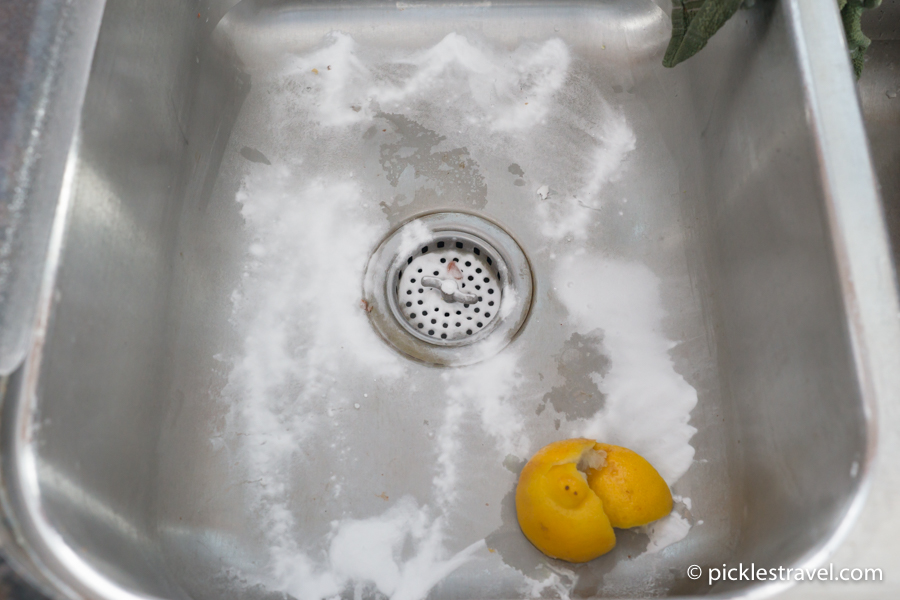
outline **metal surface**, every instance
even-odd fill
[[[104,14],[79,128],[59,204],[30,355],[8,382],[2,410],[4,536],[16,540],[21,564],[49,591],[84,598],[268,598],[276,594],[369,596],[412,574],[432,576],[433,587],[394,588],[396,597],[667,596],[765,596],[786,587],[772,583],[691,581],[687,566],[751,563],[767,567],[819,565],[846,538],[861,547],[886,516],[888,460],[876,463],[876,428],[896,427],[897,299],[882,220],[845,49],[836,40],[840,17],[812,0],[760,3],[733,19],[696,58],[670,71],[659,64],[670,31],[666,14],[652,1],[432,5],[218,1],[188,7],[133,0],[109,3]],[[471,367],[443,368],[402,358],[370,329],[363,276],[370,255],[399,225],[440,210],[480,215],[511,233],[528,257],[535,290],[528,322],[503,350]],[[541,557],[517,530],[510,494],[523,459],[546,442],[583,433],[613,406],[642,405],[649,393],[689,411],[668,421],[649,411],[606,433],[605,441],[644,440],[661,466],[678,453],[653,445],[670,434],[659,422],[690,434],[686,472],[671,471],[679,519],[692,526],[686,537],[657,553],[647,552],[649,531],[621,531],[613,552],[579,568]],[[379,554],[372,527],[389,537],[407,526],[385,568],[341,580],[341,570]],[[438,93],[396,100],[436,64]],[[631,377],[617,380],[630,355],[619,350],[638,348]],[[458,54],[449,62],[434,50],[444,39]],[[539,82],[555,82],[556,96],[542,95]],[[325,77],[356,76],[345,89]],[[859,586],[853,592],[876,594],[890,588]],[[628,385],[640,392],[616,405]],[[859,560],[842,545],[836,557]]]
[[[103,6],[103,0],[90,0],[74,3],[63,0],[4,0],[0,5],[0,165],[0,333],[0,376],[9,374],[20,364],[26,354],[43,264],[66,157],[78,119]]]
[[[470,365],[488,359],[504,349],[516,336],[526,321],[533,300],[533,277],[527,258],[514,239],[498,225],[468,213],[442,212],[416,218],[391,233],[377,249],[368,263],[363,289],[366,310],[374,327],[393,347],[410,357],[431,364],[449,366]]]

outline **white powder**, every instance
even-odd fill
[[[606,185],[620,177],[626,157],[636,148],[636,140],[633,131],[621,115],[607,111],[601,130],[595,136],[589,158],[586,162],[584,171],[586,175],[580,188],[567,195],[537,204],[537,212],[543,223],[542,233],[551,239],[560,240],[568,237],[579,240],[586,239],[591,226],[595,223],[601,205],[599,195]],[[541,200],[546,200],[549,193],[549,187],[545,185],[537,191]]]
[[[649,535],[650,539],[645,553],[654,554],[659,552],[665,548],[682,540],[686,537],[690,530],[691,526],[687,519],[674,512],[667,516],[642,528]]]
[[[660,298],[658,278],[644,265],[581,254],[562,259],[554,276],[556,293],[569,312],[571,319],[584,334],[600,328],[604,333],[603,345],[610,355],[610,370],[605,376],[594,375],[595,383],[607,396],[605,407],[583,426],[581,435],[631,449],[645,457],[671,486],[690,468],[695,452],[689,441],[697,430],[688,424],[691,411],[697,403],[697,392],[675,370],[669,351],[675,345],[662,331],[663,311]],[[673,513],[664,520],[671,525],[652,527],[647,530],[651,538],[650,546],[657,550],[684,537],[691,525]],[[679,538],[673,532],[673,519],[687,527]]]
[[[694,450],[689,441],[697,430],[688,424],[691,411],[697,403],[697,392],[675,370],[669,351],[676,344],[662,332],[663,311],[659,294],[659,279],[643,264],[606,259],[585,254],[562,259],[554,276],[556,293],[569,312],[572,321],[583,334],[600,328],[604,333],[603,345],[610,355],[610,370],[604,377],[596,376],[594,380],[607,397],[605,407],[585,424],[581,432],[583,436],[630,448],[645,457],[671,485],[685,473],[693,460]]]
[[[672,344],[659,330],[662,313],[656,279],[646,267],[583,255],[569,257],[554,245],[566,237],[583,239],[602,216],[600,196],[625,168],[637,142],[628,123],[593,90],[592,118],[574,117],[558,96],[570,76],[570,51],[560,39],[524,44],[510,53],[452,33],[429,49],[392,55],[361,47],[346,33],[330,33],[316,50],[289,60],[285,71],[269,82],[255,79],[251,95],[262,94],[271,120],[279,126],[264,151],[272,166],[244,162],[245,175],[238,196],[248,241],[242,286],[232,294],[234,328],[244,341],[236,356],[222,358],[232,366],[224,396],[231,406],[226,430],[232,435],[234,453],[256,484],[246,486],[246,495],[270,550],[270,562],[244,580],[306,600],[320,600],[353,589],[358,597],[371,588],[396,600],[417,600],[485,545],[483,539],[466,540],[458,552],[448,552],[447,522],[462,509],[458,491],[466,488],[464,459],[500,463],[509,454],[526,457],[536,449],[526,433],[550,415],[537,416],[513,347],[479,364],[441,372],[443,417],[437,429],[430,505],[420,505],[409,496],[392,502],[382,514],[363,519],[343,513],[321,539],[309,539],[294,512],[292,472],[311,448],[331,447],[342,470],[331,478],[335,500],[354,491],[352,456],[361,449],[343,434],[344,418],[362,419],[376,411],[378,394],[357,413],[359,392],[349,381],[366,378],[390,385],[417,368],[378,339],[360,306],[362,277],[369,255],[389,228],[371,194],[375,173],[366,174],[358,143],[380,111],[401,114],[445,136],[445,147],[466,146],[474,155],[491,156],[504,147],[540,185],[537,194],[524,193],[522,211],[534,211],[533,223],[560,259],[553,281],[576,329],[584,334],[601,327],[612,370],[598,384],[608,396],[605,410],[581,427],[584,435],[633,448],[648,458],[671,484],[686,471],[693,453],[687,419],[697,395],[674,370],[668,352]],[[550,133],[570,140],[585,162],[573,166],[566,157],[551,156],[532,140]],[[566,598],[576,577],[560,570],[541,582],[522,580],[531,595],[549,591]],[[430,238],[426,227],[416,221],[403,231],[404,252],[411,252]],[[466,445],[472,422],[494,443],[474,450]],[[400,185],[422,185],[411,164],[400,175]],[[504,311],[510,310],[515,300],[506,287]],[[661,528],[651,545],[673,536]],[[292,165],[284,157],[301,155],[306,162]]]

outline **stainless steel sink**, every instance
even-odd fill
[[[2,432],[5,552],[47,592],[83,598],[450,598],[725,596],[769,595],[788,587],[785,582],[707,581],[706,568],[751,563],[764,568],[818,566],[839,544],[861,511],[876,456],[877,409],[892,390],[887,368],[898,354],[897,299],[879,204],[838,16],[809,0],[762,3],[739,13],[699,56],[671,71],[659,65],[671,29],[666,12],[654,1],[424,3],[232,1],[171,5],[139,0],[107,2],[55,222],[29,355],[6,382]],[[621,531],[614,551],[583,566],[547,559],[529,544],[517,527],[511,494],[521,465],[542,444],[580,434],[631,447],[653,461],[677,495],[673,515],[646,529]],[[700,580],[687,577],[690,564],[705,569]]]

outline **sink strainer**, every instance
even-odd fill
[[[366,274],[365,293],[373,323],[382,335],[395,347],[413,357],[433,364],[450,365],[471,364],[494,354],[507,345],[522,326],[530,308],[532,293],[532,277],[526,257],[514,240],[496,225],[473,215],[458,213],[438,213],[416,219],[399,228],[382,243],[371,259]]]

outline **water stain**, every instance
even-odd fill
[[[514,163],[508,167],[508,171],[512,174],[520,177],[524,177],[525,173],[519,165]]]
[[[441,204],[449,207],[481,210],[487,205],[487,186],[479,165],[472,157],[466,147],[443,150],[435,150],[447,138],[402,115],[378,112],[376,124],[365,133],[364,138],[369,139],[380,134],[388,137],[389,141],[380,145],[380,163],[388,182],[399,192],[390,203],[381,202],[382,210],[393,224],[409,215],[429,209]]]
[[[252,162],[267,165],[271,165],[271,163],[267,157],[263,153],[256,149],[245,146],[239,151],[242,157]]]
[[[604,406],[605,396],[599,389],[593,378],[599,375],[601,377],[608,373],[611,365],[609,357],[603,352],[603,334],[601,330],[595,330],[587,334],[574,333],[564,344],[561,352],[554,356],[559,374],[564,380],[564,384],[552,388],[543,398],[535,413],[541,414],[549,401],[558,413],[565,414],[567,421],[591,417]]]

